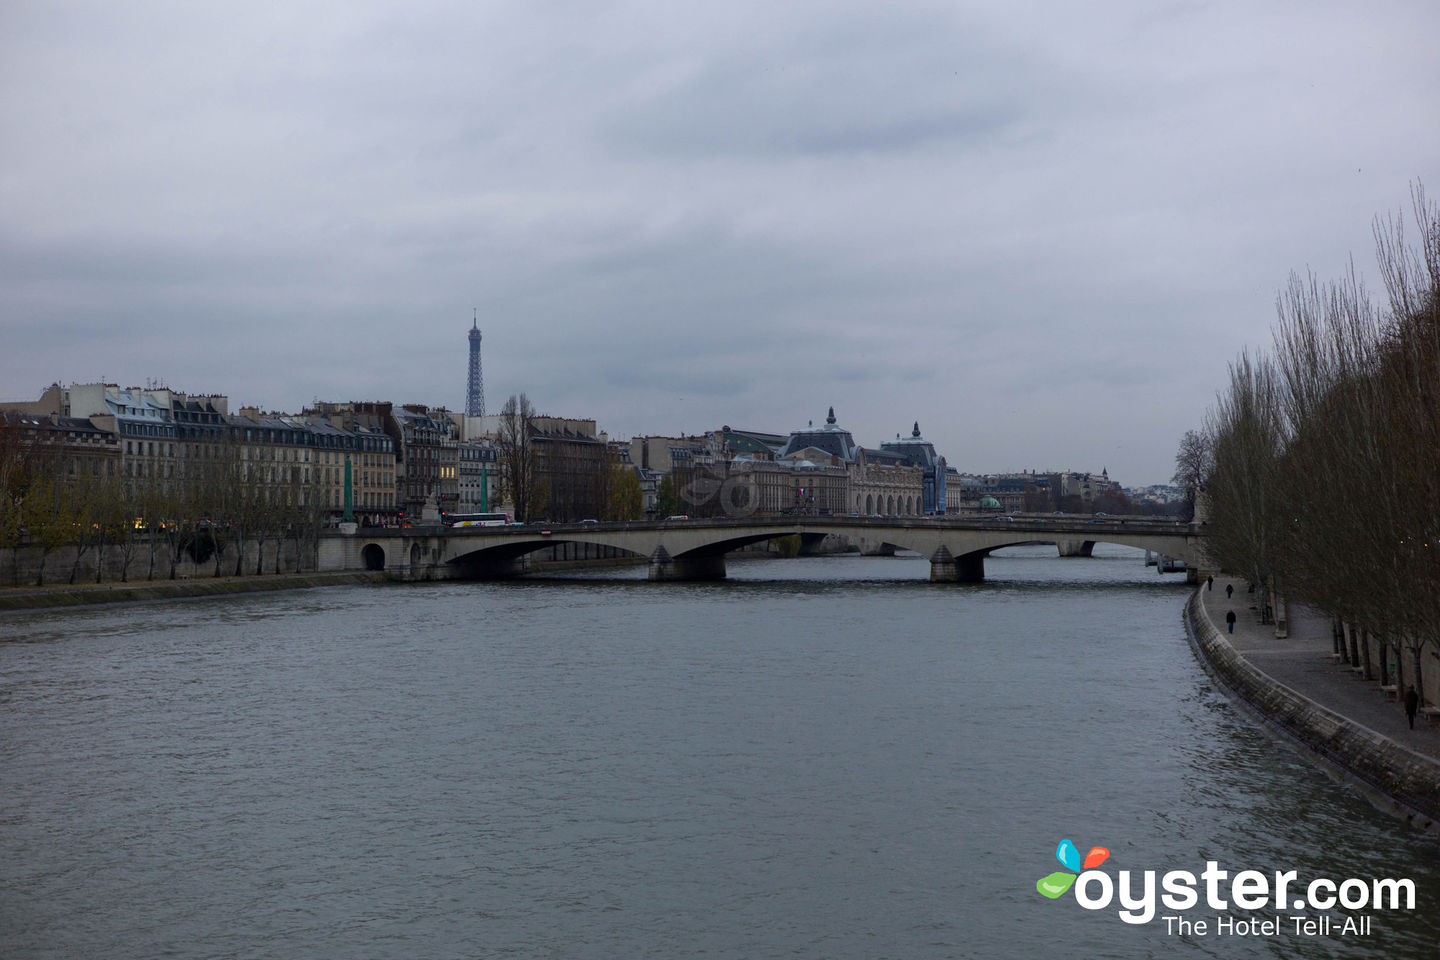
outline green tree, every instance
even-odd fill
[[[94,580],[97,584],[103,580],[106,548],[112,547],[120,552],[121,562],[120,581],[128,582],[128,567],[138,542],[139,533],[136,528],[137,513],[135,503],[127,486],[114,476],[100,477],[97,472],[91,483],[91,519],[96,551]]]
[[[19,416],[0,414],[0,547],[9,547],[11,554],[11,584],[18,585],[19,551],[24,539],[24,504],[30,479],[27,463],[30,445],[25,438]]]
[[[655,505],[655,515],[657,519],[662,519],[679,513],[679,501],[675,484],[671,475],[667,473],[661,479],[658,486]]]
[[[643,519],[643,493],[634,468],[624,464],[613,464],[610,469],[611,477],[605,519],[624,521]]]
[[[32,476],[26,488],[20,514],[29,544],[39,550],[35,586],[43,585],[47,557],[56,549],[70,542],[74,535],[74,526],[78,521],[73,512],[72,504],[56,463],[36,457],[31,463]]]

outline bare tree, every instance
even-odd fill
[[[1184,491],[1186,508],[1184,519],[1189,520],[1193,518],[1197,496],[1213,466],[1211,439],[1203,430],[1188,430],[1182,438],[1175,459],[1175,472],[1171,481]]]
[[[1230,368],[1230,390],[1220,396],[1210,426],[1215,462],[1207,487],[1213,510],[1207,533],[1206,552],[1221,567],[1241,574],[1262,592],[1262,601],[1268,604],[1267,590],[1276,567],[1281,502],[1277,484],[1279,455],[1283,449],[1274,366],[1243,354]]]
[[[535,412],[526,395],[522,393],[510,397],[501,409],[497,442],[497,462],[502,472],[505,489],[514,506],[516,521],[525,522],[537,518],[537,511],[549,501],[548,485],[544,483],[540,473],[535,436]]]
[[[1278,300],[1274,360],[1254,362],[1244,356],[1232,367],[1230,390],[1221,396],[1208,424],[1214,461],[1206,486],[1214,504],[1206,549],[1220,565],[1263,585],[1271,575],[1283,575],[1286,592],[1331,615],[1346,659],[1369,666],[1371,639],[1378,641],[1382,674],[1393,664],[1401,669],[1400,680],[1425,698],[1424,652],[1440,638],[1440,475],[1432,452],[1440,448],[1440,212],[1417,185],[1411,192],[1421,239],[1414,247],[1405,241],[1402,218],[1376,219],[1377,253],[1389,301],[1377,307],[1354,272],[1331,284],[1295,275]]]

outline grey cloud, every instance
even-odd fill
[[[1440,179],[1440,135],[1432,124],[1440,67],[1430,48],[1440,12],[1426,7],[1341,10],[1299,21],[1271,8],[1037,5],[1015,8],[952,2],[626,3],[250,5],[48,4],[17,0],[0,10],[0,212],[0,380],[5,400],[35,395],[50,379],[155,378],[280,409],[325,397],[460,404],[471,308],[479,308],[491,402],[523,390],[549,412],[594,417],[614,433],[689,431],[723,423],[781,431],[822,416],[829,403],[866,444],[894,435],[915,421],[963,469],[1058,465],[1098,468],[1085,451],[1124,449],[1109,468],[1128,482],[1168,477],[1175,439],[1198,422],[1239,347],[1267,343],[1275,292],[1293,267],[1335,275],[1353,251],[1366,270],[1371,214],[1403,205],[1408,178]],[[1278,48],[1267,39],[1284,30],[1298,42]]]
[[[607,142],[621,149],[632,148],[692,156],[877,153],[913,150],[934,142],[977,142],[1015,123],[1020,111],[1008,104],[954,102],[910,103],[891,101],[886,90],[861,88],[854,79],[835,76],[813,80],[798,89],[770,82],[738,65],[735,70],[714,71],[635,109],[632,113],[610,123],[604,132]]]
[[[1001,39],[939,11],[926,14],[895,8],[879,13],[838,10],[835,19],[813,35],[803,30],[757,42],[743,51],[719,50],[696,65],[686,64],[618,108],[601,127],[603,139],[616,149],[704,157],[905,152],[949,143],[973,147],[1020,123],[1043,70]]]

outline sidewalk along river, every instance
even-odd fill
[[[641,567],[519,581],[324,590],[0,616],[0,936],[7,957],[661,956],[938,957],[1067,955],[1429,958],[1440,939],[1440,848],[1330,780],[1239,712],[1195,663],[1180,620],[1187,588],[1118,547],[1086,560],[1027,546],[991,557],[985,584],[931,584],[921,557],[734,561],[726,583],[648,583]],[[1119,917],[1121,871],[1144,872],[1204,871],[1211,862],[1232,873],[1295,871],[1300,878],[1407,878],[1418,892],[1415,910],[1306,906],[1299,914],[1331,927],[1242,932],[1233,923],[1294,914],[1296,910],[1212,908],[1203,895],[1182,919],[1213,921],[1208,934],[1167,930],[1165,905],[1143,924]],[[1068,867],[1055,856],[1059,840],[1106,848],[1116,904],[1087,910],[1074,893],[1042,897],[1036,881]],[[1343,931],[1348,918],[1370,920],[1368,933]]]

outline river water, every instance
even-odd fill
[[[1434,958],[1440,938],[1440,846],[1363,802],[1260,729],[1213,687],[1184,640],[1181,578],[1158,576],[1129,550],[1060,560],[1051,548],[1013,548],[989,559],[984,585],[931,585],[921,557],[731,561],[728,583],[651,585],[637,567],[505,583],[355,587],[0,617],[0,956],[8,958],[892,957],[1255,956]],[[1284,910],[1278,934],[1217,933],[1216,917],[1270,917],[1277,911],[1195,908],[1177,915],[1212,923],[1206,935],[1169,933],[1159,916],[1145,924],[1036,893],[1062,838],[1111,850],[1106,872],[1223,869],[1296,870],[1300,878],[1409,878],[1418,891],[1415,911],[1306,909],[1299,915],[1336,920],[1329,933],[1297,934]],[[1369,935],[1340,934],[1345,917],[1370,917]]]

